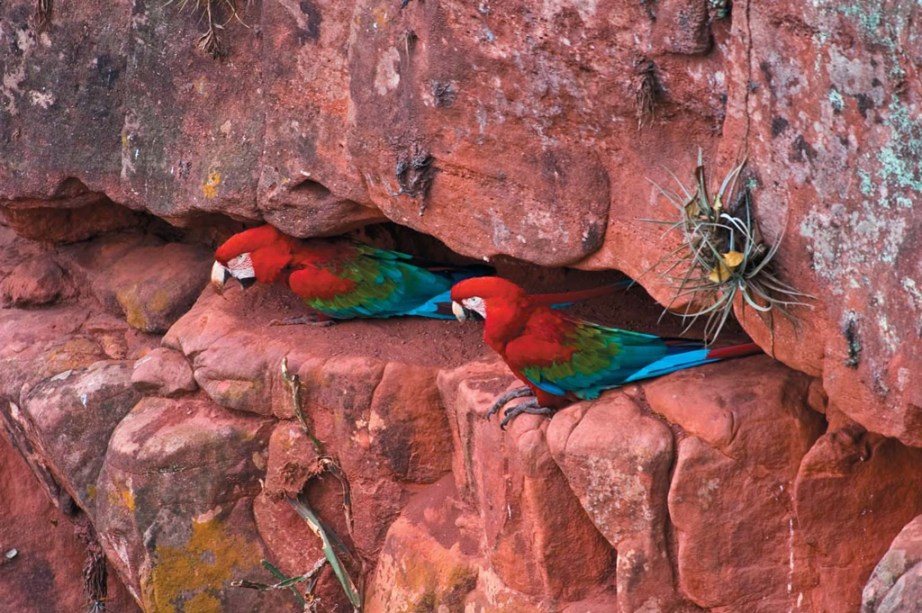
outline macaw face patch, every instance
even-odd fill
[[[462,306],[468,310],[478,314],[482,318],[486,319],[486,309],[485,304],[482,298],[475,296],[462,300]]]
[[[229,260],[226,267],[232,276],[239,280],[254,279],[256,276],[251,257],[249,253],[243,253]]]
[[[452,301],[452,312],[460,322],[466,321],[469,317],[473,316],[478,319],[486,319],[486,308],[483,299],[477,296],[464,299],[459,303]]]

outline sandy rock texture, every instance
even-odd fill
[[[3,425],[0,554],[52,525],[61,548],[0,559],[0,596],[29,611],[25,589],[43,589],[66,609],[101,596],[82,576],[80,557],[107,562],[110,598],[147,610],[279,610],[300,605],[290,590],[237,587],[240,581],[267,584],[310,571],[323,556],[318,540],[292,504],[299,499],[339,536],[370,610],[647,611],[897,611],[919,592],[917,519],[922,511],[922,245],[920,240],[922,7],[912,2],[772,2],[693,0],[562,2],[422,0],[52,3],[13,0],[0,5],[0,416]],[[481,417],[512,376],[481,344],[477,326],[414,320],[351,322],[325,329],[268,325],[304,309],[278,288],[231,289],[220,297],[205,287],[213,247],[244,224],[267,221],[297,237],[381,230],[396,246],[425,251],[437,239],[457,255],[490,260],[536,289],[562,289],[593,280],[569,269],[625,272],[647,289],[587,311],[607,323],[674,336],[682,325],[656,316],[676,290],[654,268],[680,241],[649,220],[675,221],[676,212],[656,187],[691,186],[699,150],[713,188],[740,162],[764,242],[783,241],[775,259],[778,276],[814,298],[790,320],[735,306],[743,330],[769,354],[678,373],[569,407],[550,420],[522,416],[504,433]],[[315,590],[320,610],[349,607],[329,567],[320,567]],[[195,46],[210,24],[202,6],[212,6],[216,57]],[[302,383],[298,409],[281,369],[282,359]],[[350,513],[343,513],[343,482],[350,486]],[[323,470],[333,459],[343,480]]]
[[[13,305],[0,311],[4,434],[26,463],[12,464],[7,487],[11,518],[25,513],[13,483],[32,482],[34,492],[68,513],[67,521],[106,561],[117,594],[130,594],[143,610],[278,610],[300,605],[286,589],[261,592],[238,584],[273,584],[283,577],[318,569],[313,593],[320,609],[350,606],[331,569],[324,565],[322,544],[295,507],[303,503],[342,541],[344,566],[358,582],[369,611],[459,609],[543,611],[843,610],[860,607],[863,585],[865,603],[897,602],[913,585],[910,561],[901,572],[887,570],[914,534],[901,529],[922,511],[922,450],[865,429],[831,404],[819,380],[763,355],[712,364],[617,390],[561,411],[551,419],[521,415],[505,432],[484,416],[495,397],[514,384],[508,370],[482,345],[480,325],[433,320],[351,321],[328,327],[274,325],[305,307],[282,287],[229,285],[222,296],[202,285],[203,247],[195,240],[165,236],[148,227],[55,246],[41,245],[2,229],[4,262],[53,260],[74,291]],[[623,327],[668,329],[679,322],[656,324],[658,310],[642,290],[581,308]],[[166,334],[156,333],[114,296],[125,278],[154,292],[169,270],[172,291],[154,305],[140,299],[139,311],[165,317]],[[14,560],[0,567],[0,588],[13,599],[21,587]],[[56,600],[87,598],[84,581],[57,586]],[[282,362],[302,386],[295,403]],[[17,263],[1,282],[25,274]],[[586,281],[550,276],[542,284]]]
[[[239,20],[216,8],[224,57],[220,62],[194,48],[207,19],[190,7],[91,3],[53,11],[49,23],[38,29],[31,4],[22,0],[5,5],[0,36],[9,43],[0,109],[0,210],[19,233],[46,241],[87,238],[95,225],[115,229],[136,223],[139,210],[188,226],[210,213],[270,222],[295,235],[333,234],[387,219],[437,237],[457,252],[478,258],[504,254],[547,266],[614,268],[639,277],[679,240],[641,219],[672,219],[673,211],[650,183],[677,189],[671,173],[689,185],[700,148],[714,185],[743,157],[765,241],[785,240],[777,258],[780,274],[816,299],[814,310],[799,309],[800,325],[776,320],[774,334],[753,313],[741,314],[747,331],[786,365],[821,378],[832,403],[864,427],[918,446],[921,395],[918,370],[922,312],[918,215],[912,214],[922,186],[917,160],[921,135],[914,119],[919,101],[918,6],[912,3],[779,3],[609,0],[582,5],[478,2],[253,2],[239,7]],[[672,290],[654,274],[640,280],[664,304]],[[0,298],[18,301],[16,287],[2,287]]]

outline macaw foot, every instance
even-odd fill
[[[269,322],[269,326],[303,325],[309,325],[322,327],[326,327],[334,324],[335,320],[331,319],[321,318],[323,316],[319,316],[301,315],[303,316],[292,317],[284,319],[275,319]]]
[[[524,386],[506,392],[497,398],[485,416],[486,419],[488,419],[498,412],[505,404],[514,399],[526,396],[533,396],[534,392],[528,386]]]
[[[540,406],[536,398],[532,398],[506,410],[503,418],[500,424],[501,429],[505,430],[506,425],[517,416],[523,413],[546,416],[551,416],[555,411],[547,407]]]

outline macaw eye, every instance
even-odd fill
[[[238,280],[242,279],[255,278],[255,273],[250,254],[248,253],[243,253],[228,261],[227,268],[232,276]]]

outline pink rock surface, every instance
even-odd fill
[[[651,408],[684,430],[676,446],[676,459],[668,496],[669,516],[676,532],[678,585],[686,597],[699,606],[719,610],[774,610],[796,606],[806,595],[787,586],[796,584],[804,572],[796,548],[800,518],[793,495],[798,466],[824,428],[821,418],[806,405],[810,379],[764,357],[752,357],[683,371],[645,384],[643,392]],[[837,591],[829,591],[829,597],[838,603]]]
[[[909,3],[895,7],[885,20],[880,6],[780,3],[753,6],[700,0],[608,1],[578,7],[554,3],[538,8],[520,0],[508,5],[410,2],[404,7],[363,1],[247,6],[220,31],[228,58],[221,63],[193,49],[205,21],[198,10],[88,2],[38,30],[24,0],[4,8],[5,31],[14,49],[3,88],[0,205],[11,227],[41,240],[76,240],[138,222],[138,215],[109,201],[187,226],[216,211],[238,219],[267,220],[298,236],[337,233],[385,218],[437,237],[459,253],[479,258],[507,255],[543,265],[622,270],[640,280],[665,305],[673,292],[663,278],[646,272],[675,246],[678,236],[662,237],[660,226],[639,221],[674,215],[649,182],[671,187],[672,173],[689,183],[700,148],[715,184],[745,156],[759,225],[767,243],[785,238],[776,260],[782,277],[816,298],[814,310],[798,309],[799,328],[776,316],[773,333],[757,316],[740,313],[747,331],[784,363],[822,379],[830,398],[850,417],[869,429],[920,447],[919,344],[899,340],[918,337],[921,315],[918,220],[911,207],[922,188],[916,160],[920,137],[911,112],[920,93],[913,24],[920,8]],[[80,46],[85,37],[101,42],[94,48]]]
[[[165,348],[158,348],[151,351],[135,362],[131,377],[131,381],[136,390],[149,395],[172,396],[196,391],[197,387],[191,366],[186,358],[179,352]]]
[[[613,577],[614,552],[586,515],[552,457],[546,441],[544,420],[533,416],[523,416],[513,422],[505,435],[494,422],[483,419],[497,393],[506,389],[508,378],[495,364],[476,363],[453,371],[443,371],[439,386],[449,408],[454,442],[454,473],[458,490],[463,500],[476,511],[492,569],[507,586],[529,595],[546,595],[564,600],[577,600],[587,595],[593,587],[603,585]]]
[[[745,154],[757,189],[754,199],[761,230],[770,243],[785,234],[777,259],[782,277],[816,298],[814,310],[797,309],[802,325],[796,329],[778,317],[773,336],[760,319],[740,313],[749,332],[784,363],[822,378],[829,394],[847,415],[871,430],[921,446],[917,417],[922,388],[915,375],[919,344],[898,341],[918,336],[920,271],[911,204],[922,188],[913,153],[920,138],[910,117],[919,82],[912,77],[919,44],[909,33],[918,6],[902,5],[885,21],[878,7],[773,4],[745,8],[699,0],[672,0],[656,3],[608,2],[580,8],[517,2],[508,6],[410,3],[404,8],[366,2],[249,7],[222,31],[229,61],[218,63],[191,48],[202,15],[169,7],[146,7],[137,14],[97,2],[84,2],[71,19],[86,24],[86,32],[58,14],[52,30],[36,31],[23,2],[6,9],[8,27],[20,32],[5,92],[3,158],[16,161],[0,168],[0,197],[10,225],[37,239],[70,240],[121,226],[81,220],[120,218],[107,199],[187,225],[205,212],[269,221],[300,236],[335,233],[386,218],[438,237],[456,251],[479,258],[504,254],[546,265],[618,268],[637,278],[674,246],[678,236],[662,238],[659,226],[637,221],[673,215],[649,182],[671,185],[670,172],[689,182],[700,146],[715,183]],[[640,279],[662,303],[673,291],[655,274]],[[104,42],[97,50],[78,46],[83,35]],[[21,146],[36,142],[56,143],[38,154]],[[74,49],[69,62],[58,62],[54,49]],[[101,25],[111,19],[128,26],[113,30]],[[97,71],[71,71],[77,65],[97,66]]]
[[[88,597],[84,589],[82,572],[87,554],[86,544],[75,534],[74,516],[69,517],[54,505],[17,450],[4,438],[10,433],[4,432],[0,437],[0,549],[0,598],[5,609],[25,613],[40,613],[50,609],[80,611],[88,606]],[[109,571],[105,603],[109,610],[131,612],[139,610],[114,573]]]
[[[207,273],[212,254],[200,246],[173,243],[133,249],[115,261],[108,267],[107,274],[99,276],[94,283],[94,291],[104,303],[116,302],[129,325],[144,332],[163,333],[183,314],[190,308],[207,282]]]
[[[75,290],[72,283],[58,264],[48,257],[41,256],[23,262],[16,266],[0,283],[0,305],[16,307],[46,305],[71,296]]]
[[[885,554],[893,539],[909,521],[922,511],[921,479],[922,451],[904,446],[895,440],[864,432],[859,426],[825,433],[809,451],[801,464],[794,491],[797,518],[809,556],[807,562],[811,580],[804,588],[814,590],[812,599],[816,608],[856,610],[861,606],[862,588],[875,566]]]
[[[211,607],[270,607],[285,595],[260,600],[253,591],[229,587],[230,580],[259,576],[263,580],[271,578],[258,562],[265,554],[253,520],[252,498],[260,492],[259,478],[266,468],[265,450],[272,422],[255,416],[229,412],[206,399],[173,399],[147,398],[141,401],[114,431],[98,485],[96,520],[102,542],[121,576],[145,609],[161,609],[169,603],[205,602]]]
[[[899,531],[920,513],[922,425],[922,251],[916,203],[922,190],[917,3],[751,3],[692,0],[561,2],[316,2],[238,3],[241,21],[220,19],[226,57],[218,61],[193,48],[206,23],[195,3],[55,3],[50,22],[40,27],[33,2],[13,0],[0,7],[4,62],[0,91],[0,301],[0,362],[0,410],[7,431],[50,499],[65,509],[73,492],[107,544],[109,558],[146,608],[278,610],[295,604],[289,593],[235,593],[230,577],[269,580],[257,562],[270,553],[287,573],[302,572],[318,550],[281,496],[293,494],[313,456],[304,453],[279,365],[284,356],[303,380],[305,413],[354,486],[355,526],[350,542],[364,558],[374,607],[464,605],[475,610],[642,610],[648,600],[719,610],[856,610],[863,586]],[[813,308],[795,308],[798,323],[736,307],[744,329],[786,369],[764,357],[696,369],[566,410],[552,421],[522,417],[505,434],[479,416],[511,379],[502,365],[475,363],[485,354],[477,327],[430,321],[351,322],[324,329],[269,327],[270,320],[303,313],[303,305],[273,288],[201,293],[212,248],[242,221],[268,220],[295,236],[334,234],[384,219],[418,230],[466,256],[626,272],[666,305],[676,290],[651,268],[680,241],[646,219],[673,221],[675,213],[650,183],[675,189],[672,173],[688,185],[700,150],[714,187],[742,159],[764,242],[783,241],[775,259],[780,277],[813,297]],[[111,453],[94,497],[90,478],[102,453],[132,428],[132,416],[85,419],[76,378],[97,363],[140,359],[163,342],[147,370],[112,395],[145,393],[137,412],[157,416],[133,435],[150,454]],[[865,602],[882,612],[912,606],[920,583],[916,563]],[[345,531],[335,482],[310,483],[307,495],[338,531]],[[624,300],[625,322],[650,321],[654,304]],[[615,491],[623,509],[644,509],[643,522],[596,499]],[[327,603],[342,603],[328,574],[320,582]],[[412,560],[421,573],[401,572],[398,560]],[[629,458],[645,467],[627,481]],[[63,609],[75,604],[54,581]],[[672,335],[668,321],[650,329]],[[402,586],[390,600],[387,582]],[[440,508],[439,496],[460,500]]]
[[[124,361],[100,361],[84,369],[67,370],[43,381],[24,394],[22,407],[18,424],[31,440],[39,444],[51,470],[83,509],[89,510],[95,505],[97,493],[96,483],[105,458],[109,440],[115,428],[142,396],[130,386],[132,363]]]
[[[555,416],[547,430],[548,444],[555,460],[595,526],[617,552],[617,594],[621,610],[670,610],[678,599],[667,543],[667,496],[670,470],[674,457],[672,432],[656,417],[644,413],[626,393],[609,395],[603,400],[575,405]]]
[[[37,492],[63,509],[73,508],[72,494],[96,530],[114,573],[144,608],[280,610],[297,605],[287,589],[263,593],[230,586],[232,580],[275,582],[260,560],[267,560],[289,576],[305,573],[323,557],[318,540],[287,500],[300,495],[353,554],[347,565],[365,590],[370,610],[441,605],[491,611],[776,610],[849,610],[859,607],[862,587],[897,532],[921,511],[918,450],[865,430],[829,396],[821,378],[799,373],[762,356],[709,365],[615,391],[547,418],[520,416],[505,433],[482,415],[513,378],[483,345],[480,326],[416,320],[342,322],[327,328],[268,325],[274,320],[304,313],[302,303],[278,287],[235,288],[218,297],[207,287],[163,337],[131,328],[104,271],[115,260],[142,277],[144,257],[185,253],[151,234],[128,233],[55,247],[54,261],[78,291],[53,304],[0,309],[0,396],[4,428],[39,480]],[[283,356],[300,379],[304,422],[351,485],[351,521],[344,514],[341,484],[331,475],[315,478],[319,455],[304,432],[280,368]],[[4,271],[50,251],[0,230]],[[656,316],[651,304],[630,293],[610,313],[633,328],[648,325]],[[874,601],[893,610],[915,593],[913,565]],[[331,606],[349,606],[330,568],[321,569],[314,595]]]
[[[487,561],[479,557],[477,537],[465,531],[461,515],[463,510],[454,488],[454,479],[449,475],[434,484],[426,487],[409,501],[400,517],[390,527],[377,565],[366,610],[382,612],[401,610],[438,610],[441,606],[451,610],[462,610],[472,597]]]
[[[919,602],[920,574],[922,559],[922,516],[917,516],[905,526],[894,539],[886,553],[875,568],[863,590],[861,609],[862,613],[870,613],[909,610]]]

